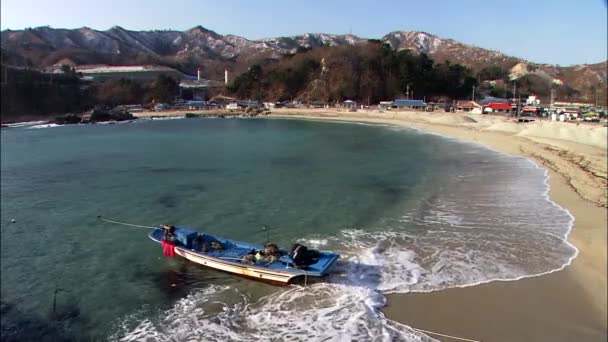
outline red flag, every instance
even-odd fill
[[[161,239],[161,245],[163,250],[163,254],[168,257],[174,257],[175,255],[175,243],[163,239],[162,241]]]

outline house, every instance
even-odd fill
[[[482,100],[478,102],[481,105],[485,107],[486,106],[491,103],[509,103],[509,101],[508,99],[495,97],[487,96],[489,97],[486,97]]]
[[[255,108],[259,108],[263,107],[263,104],[258,101],[255,101],[250,100],[246,101],[237,101],[237,106],[240,108],[251,108],[249,107]]]
[[[356,111],[357,103],[356,101],[351,100],[347,100],[343,102],[343,107],[345,108],[349,108],[350,111]]]
[[[482,106],[476,102],[474,101],[466,101],[458,100],[456,104],[456,110],[459,111],[467,112],[478,111],[480,114]]]
[[[450,104],[446,102],[429,102],[427,107],[426,110],[429,111],[435,111],[439,110],[440,111],[449,112],[451,108],[452,108]]]
[[[327,108],[325,107],[329,104],[327,102],[318,100],[313,100],[315,101],[311,101],[308,106],[311,108]]]
[[[393,101],[380,101],[379,106],[378,104],[378,109],[383,110],[389,110],[393,105]]]
[[[190,97],[194,100],[200,100],[198,101],[206,100],[208,96],[209,81],[202,79],[183,79],[179,84],[180,94],[180,98],[185,97],[184,92],[192,94],[186,98]]]
[[[399,99],[397,99],[393,101],[393,107],[395,107],[401,109],[405,108],[410,109],[423,109],[428,105],[422,100],[421,100]]]
[[[512,109],[511,105],[507,103],[497,102],[491,102],[484,106],[483,112],[486,113],[496,112],[497,113],[510,113]]]
[[[201,109],[206,107],[206,102],[204,101],[190,100],[192,101],[187,101],[185,102],[185,106],[189,109]]]
[[[538,107],[530,105],[529,105],[522,107],[521,114],[522,116],[531,115],[535,115],[539,112]]]
[[[535,95],[529,95],[525,103],[526,105],[531,106],[536,106],[540,105],[540,99]]]

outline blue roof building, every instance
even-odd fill
[[[247,101],[243,100],[241,101],[237,101],[238,106],[241,107],[261,107],[262,105],[259,101],[249,100]]]
[[[200,108],[205,106],[207,102],[203,101],[192,100],[186,102],[186,105],[191,108]]]
[[[427,105],[423,100],[419,100],[401,99],[395,99],[397,100],[393,101],[393,105],[399,107],[426,107]]]
[[[504,98],[500,98],[489,96],[487,96],[482,100],[478,102],[481,105],[487,105],[490,103],[509,103],[509,100]]]

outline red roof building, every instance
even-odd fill
[[[494,111],[501,110],[505,110],[510,111],[512,108],[511,104],[505,103],[492,102],[487,105],[486,108],[490,108]]]
[[[522,112],[535,112],[533,113],[537,112],[538,108],[535,106],[525,106],[522,108]]]

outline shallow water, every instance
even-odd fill
[[[402,128],[304,121],[241,119],[188,119],[160,121],[141,121],[128,124],[56,127],[37,129],[22,127],[1,130],[1,209],[2,337],[137,340],[354,340],[421,340],[409,328],[387,319],[376,309],[383,305],[385,292],[429,291],[499,279],[512,279],[559,269],[569,262],[577,250],[564,240],[573,218],[547,198],[546,172],[525,159],[508,156],[474,145]],[[203,268],[181,260],[163,258],[159,246],[148,240],[145,229],[107,225],[96,220],[98,213],[122,221],[154,226],[165,222],[259,243],[266,239],[261,225],[271,226],[271,238],[285,247],[297,240],[314,247],[337,250],[344,256],[326,282],[305,287],[281,288],[252,282]]]

